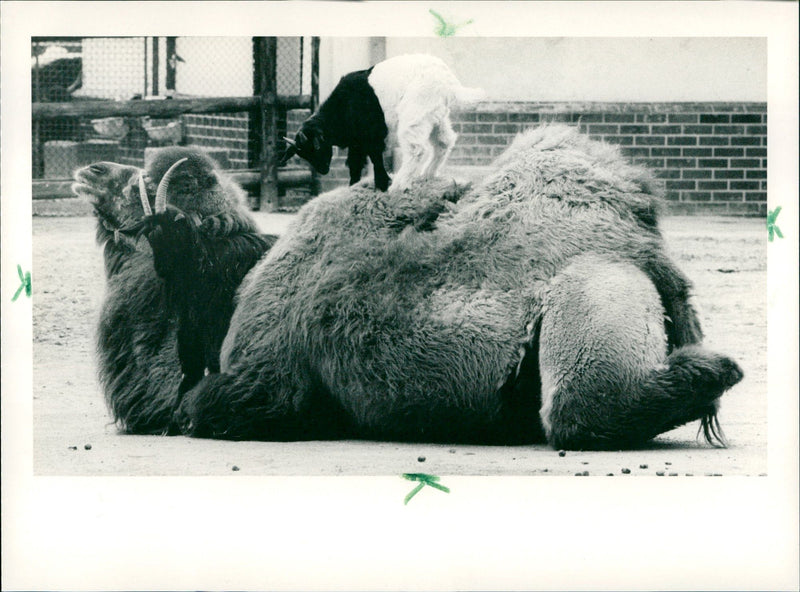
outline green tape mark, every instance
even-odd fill
[[[435,34],[441,37],[449,37],[454,36],[459,28],[473,23],[472,19],[456,25],[449,23],[438,13],[432,9],[428,10],[438,22],[434,30]]]
[[[774,240],[774,236],[776,235],[780,238],[784,238],[780,230],[776,224],[776,220],[783,206],[778,206],[775,210],[769,211],[767,218],[766,225],[768,230],[769,238],[770,243]]]
[[[446,493],[450,492],[449,488],[439,483],[440,477],[433,475],[421,473],[405,473],[401,476],[408,480],[420,482],[404,499],[404,506],[420,491],[427,485]]]
[[[17,265],[18,273],[20,278],[21,284],[12,298],[12,302],[17,300],[24,288],[27,297],[30,297],[32,289],[31,282],[31,273],[28,271],[23,274],[20,264]]]

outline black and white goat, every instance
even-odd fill
[[[434,178],[454,146],[457,136],[453,130],[449,115],[452,107],[480,100],[484,95],[484,90],[464,87],[441,59],[423,53],[390,58],[366,70],[356,71],[343,76],[328,98],[311,117],[304,122],[294,140],[284,138],[289,145],[281,160],[281,166],[296,154],[307,161],[322,175],[329,171],[333,145],[348,149],[347,163],[351,185],[359,181],[368,156],[373,163],[375,186],[384,191],[388,188],[390,180],[383,163],[383,152],[388,147],[399,146],[402,160],[400,168],[394,173],[393,188],[406,189],[413,178]]]
[[[153,209],[149,205],[145,175],[138,178],[139,194],[144,215],[141,221],[127,229],[127,233],[143,235],[150,244],[155,272],[164,281],[167,305],[177,317],[178,355],[183,376],[179,389],[180,396],[194,386],[206,372],[219,372],[219,353],[235,304],[235,293],[246,274],[275,242],[277,236],[260,234],[253,219],[239,209],[221,201],[226,198],[233,201],[241,190],[218,171],[216,163],[199,151],[172,148],[162,151],[149,168],[159,171],[171,164],[158,183]]]

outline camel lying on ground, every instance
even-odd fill
[[[660,197],[650,173],[627,162],[615,147],[591,140],[569,126],[553,125],[530,130],[518,136],[494,164],[494,171],[476,185],[462,187],[443,180],[418,181],[405,190],[375,191],[370,181],[328,192],[305,205],[290,228],[245,277],[220,355],[220,373],[207,375],[183,397],[173,420],[183,434],[211,438],[281,440],[351,437],[423,441],[498,443],[548,442],[558,448],[616,448],[637,446],[676,426],[699,419],[708,442],[722,442],[716,415],[721,394],[742,379],[742,371],[729,357],[703,349],[699,322],[690,301],[690,283],[667,256],[657,224]]]

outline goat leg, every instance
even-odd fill
[[[375,184],[376,188],[382,191],[386,191],[389,188],[390,178],[384,166],[382,150],[369,153],[369,157],[373,164]]]
[[[361,178],[362,171],[367,161],[367,157],[363,149],[357,146],[353,146],[348,149],[348,155],[346,161],[350,175],[350,185],[357,183]]]

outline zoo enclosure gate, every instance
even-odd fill
[[[296,158],[294,166],[277,169],[276,154],[282,151],[280,137],[287,134],[287,113],[293,110],[314,111],[319,103],[319,37],[202,38],[198,37],[132,37],[100,38],[33,38],[31,58],[33,198],[70,197],[70,179],[73,169],[103,159],[142,167],[159,147],[178,144],[204,147],[249,192],[251,208],[280,209],[289,193],[306,198],[319,192],[319,181],[313,169]]]

